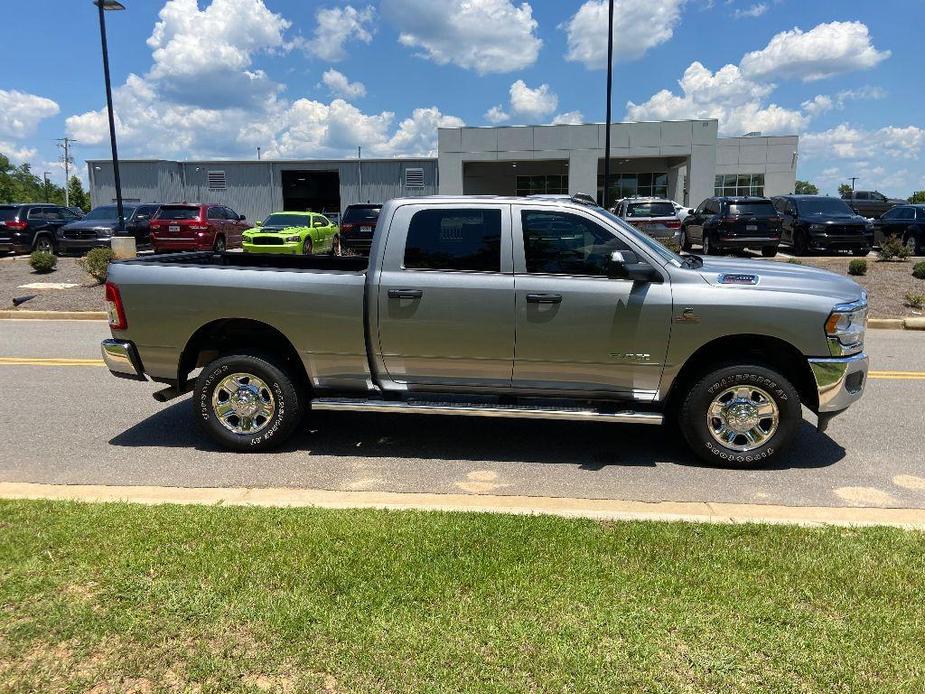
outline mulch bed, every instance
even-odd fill
[[[17,255],[0,258],[0,310],[93,311],[106,311],[106,306],[103,286],[98,284],[78,266],[76,258],[59,257],[56,269],[50,273],[40,274],[34,272],[30,266],[28,255]],[[66,289],[22,289],[21,285],[30,284],[36,282],[63,283],[74,283],[80,286]],[[22,297],[35,294],[35,298],[28,300],[17,307],[12,304],[13,297]]]

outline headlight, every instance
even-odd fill
[[[299,242],[302,238],[298,235],[294,235],[292,236],[287,236],[285,240],[288,242]]]
[[[105,229],[100,229],[98,233],[100,238],[108,238],[113,236],[113,228],[103,228]]]
[[[832,356],[847,356],[862,352],[868,310],[866,292],[861,300],[848,304],[842,304],[835,306],[825,323],[825,330]]]

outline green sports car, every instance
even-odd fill
[[[256,227],[243,233],[242,246],[245,253],[268,253],[309,255],[321,253],[340,255],[339,227],[322,214],[310,212],[277,212],[271,214]]]

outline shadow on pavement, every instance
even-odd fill
[[[675,463],[694,466],[705,466],[688,451],[680,437],[663,427],[636,425],[417,415],[384,415],[324,412],[312,415],[307,425],[278,451],[285,452],[303,452],[318,456],[398,458],[574,464],[584,470],[597,471],[611,465],[653,467],[660,463]],[[223,450],[197,428],[192,416],[190,399],[184,399],[143,420],[110,440],[110,445],[132,447],[185,447],[207,452]],[[842,447],[804,421],[788,451],[770,470],[823,468],[838,462],[846,454]]]

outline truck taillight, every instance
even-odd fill
[[[108,281],[105,283],[105,296],[108,306],[108,317],[109,325],[112,329],[123,330],[127,327],[127,322],[123,304],[118,286]]]

